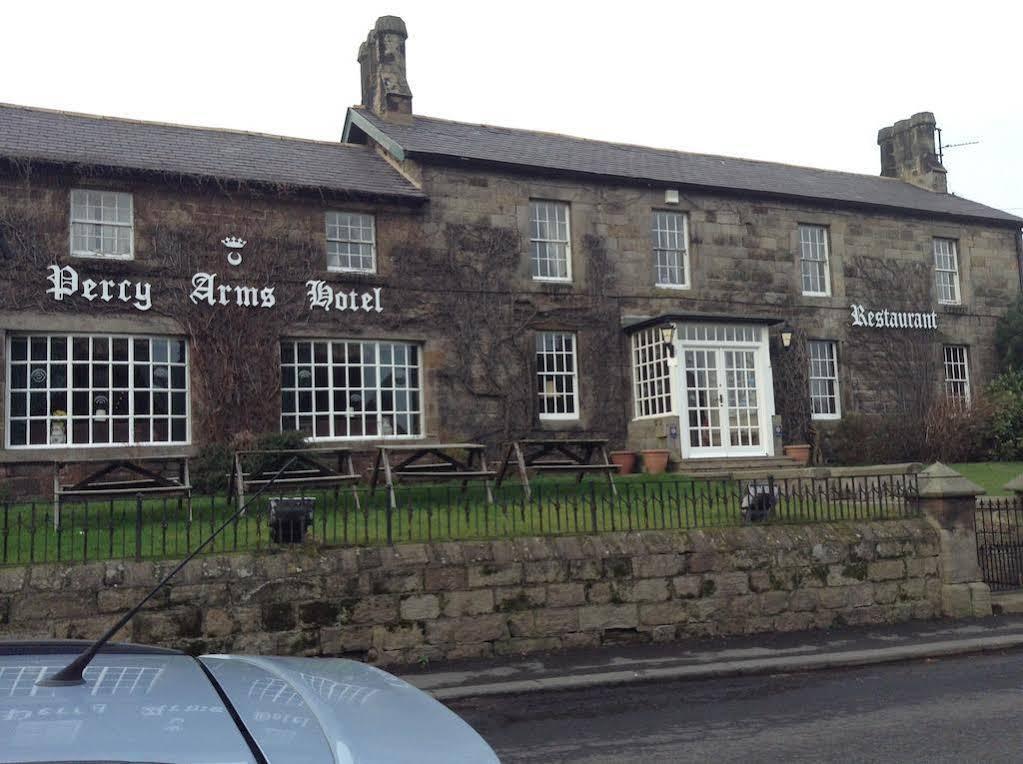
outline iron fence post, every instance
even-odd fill
[[[142,557],[142,535],[143,513],[143,495],[140,493],[136,495],[135,532],[135,557],[136,561],[141,561]]]

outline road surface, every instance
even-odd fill
[[[503,762],[715,762],[1023,762],[1023,652],[970,656],[848,670],[734,679],[665,683],[453,701],[449,705],[487,738]]]

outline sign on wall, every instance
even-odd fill
[[[851,304],[852,325],[858,327],[904,329],[917,329],[932,330],[937,329],[937,317],[935,312],[916,312],[892,311],[887,309],[875,310],[866,310],[862,304]]]
[[[143,312],[152,308],[152,289],[150,283],[128,279],[94,279],[82,276],[73,266],[49,265],[48,281],[52,285],[45,291],[57,301],[76,296],[87,301],[118,302],[128,304]],[[234,305],[238,307],[272,309],[277,303],[276,286],[258,286],[230,283],[214,272],[199,271],[191,275],[189,299],[194,305],[207,304],[214,307]],[[382,290],[379,286],[363,292],[332,285],[323,280],[312,279],[305,282],[310,310],[383,313]],[[228,250],[227,263],[236,268],[242,261],[241,251],[248,242],[232,235],[220,241]]]

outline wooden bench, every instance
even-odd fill
[[[578,485],[587,473],[602,473],[606,475],[611,492],[615,496],[617,492],[612,476],[618,467],[609,461],[606,449],[607,440],[598,438],[581,438],[565,439],[552,438],[548,439],[525,439],[511,442],[507,446],[496,481],[498,487],[504,479],[514,459],[528,501],[531,496],[528,474],[529,469],[536,473],[576,473]]]
[[[61,509],[64,502],[70,499],[121,499],[139,496],[178,496],[186,498],[190,520],[192,516],[188,457],[184,455],[118,459],[101,459],[79,458],[53,462],[53,475],[54,527],[59,527]],[[99,466],[81,479],[73,483],[62,482],[61,472],[69,465],[90,464]]]
[[[487,467],[484,445],[472,443],[444,444],[388,445],[379,447],[371,473],[370,492],[374,493],[381,476],[388,489],[391,508],[397,508],[395,484],[399,479],[457,480],[461,482],[461,492],[466,491],[469,480],[483,479],[488,502],[494,502],[489,480],[496,477],[496,473]],[[396,457],[400,460],[392,465],[391,457]]]
[[[356,485],[362,478],[354,469],[353,452],[349,449],[309,449],[250,450],[235,451],[227,498],[237,497],[239,507],[244,503],[245,494],[249,489],[262,487],[271,481],[284,488],[312,488],[333,487],[336,498],[342,486],[351,485],[356,508],[361,507]],[[254,459],[264,459],[257,472],[246,471],[245,462]]]

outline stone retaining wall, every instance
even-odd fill
[[[473,542],[416,544],[360,549],[301,548],[278,553],[223,555],[196,560],[117,637],[189,650],[349,656],[385,664],[521,653],[637,641],[668,641],[700,636],[824,628],[839,624],[869,624],[931,618],[941,613],[938,536],[923,520],[853,524],[738,528],[677,532],[646,532]],[[116,562],[0,568],[0,638],[90,637],[99,634],[164,575],[173,562]]]

